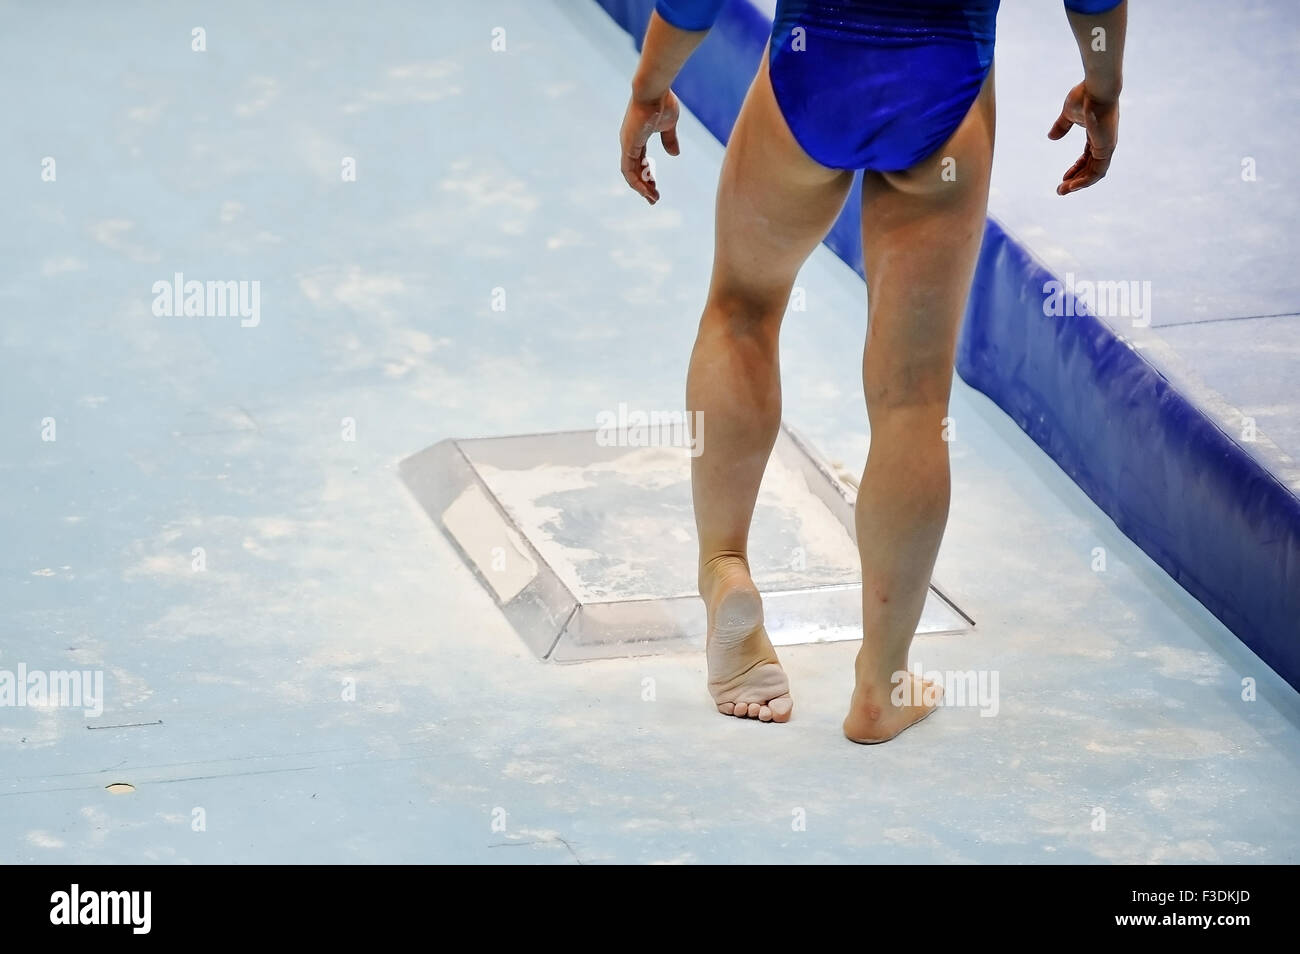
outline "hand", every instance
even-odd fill
[[[653,134],[660,133],[665,152],[676,157],[680,152],[676,129],[680,109],[677,97],[669,90],[655,100],[638,100],[635,96],[630,100],[620,133],[622,151],[621,168],[625,179],[633,190],[644,196],[651,205],[657,202],[660,196],[646,156],[646,145]]]
[[[1117,101],[1101,102],[1089,95],[1085,83],[1080,83],[1068,93],[1060,116],[1048,133],[1049,139],[1058,140],[1065,136],[1074,125],[1082,126],[1087,134],[1084,153],[1065,173],[1056,191],[1058,195],[1065,195],[1088,187],[1104,177],[1109,167],[1117,142],[1119,113]]]

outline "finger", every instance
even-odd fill
[[[1075,122],[1068,117],[1064,108],[1060,115],[1051,128],[1048,133],[1048,138],[1052,140],[1059,140],[1067,134]]]
[[[1088,113],[1086,129],[1091,150],[1095,155],[1108,159],[1115,149],[1117,142],[1118,124],[1113,121],[1102,121],[1094,109]]]
[[[639,156],[635,155],[624,154],[621,163],[621,170],[625,180],[633,190],[649,200],[651,196],[649,186],[642,178],[643,163],[640,158],[644,155],[644,149],[642,149]]]
[[[1106,143],[1099,145],[1095,142],[1091,133],[1089,135],[1088,152],[1091,162],[1092,170],[1098,179],[1104,176],[1111,163],[1114,150],[1114,137],[1109,138]]]
[[[1089,187],[1106,176],[1112,160],[1114,136],[1109,140],[1112,144],[1109,149],[1099,148],[1095,145],[1091,131],[1089,133],[1087,148],[1083,157],[1066,174],[1063,178],[1062,186],[1065,191],[1058,188],[1058,193],[1063,195]]]
[[[676,127],[674,126],[662,131],[661,136],[661,140],[664,148],[667,153],[672,156],[676,156],[680,155],[680,147]]]
[[[636,179],[634,186],[637,192],[653,204],[659,197],[657,187],[646,162],[646,146],[654,131],[655,121],[651,120],[641,125],[630,135],[624,156],[624,176],[631,182],[629,175]]]
[[[643,188],[639,175],[639,171],[635,163],[634,159],[625,154],[621,156],[620,169],[625,180],[634,191],[641,192]]]
[[[1077,175],[1061,184],[1058,188],[1058,194],[1065,195],[1090,187],[1105,176],[1105,169],[1100,167],[1096,161],[1090,161],[1083,170]]]
[[[646,150],[642,149],[641,158],[641,170],[639,177],[645,187],[645,196],[652,204],[659,200],[659,192],[656,181],[653,175],[653,167],[646,157]]]
[[[1086,189],[1096,181],[1095,177],[1088,176],[1084,176],[1061,184],[1057,190],[1057,194],[1063,196]]]
[[[1088,162],[1089,156],[1086,151],[1070,166],[1062,176],[1062,181],[1066,181],[1075,178]]]
[[[623,150],[623,162],[624,168],[630,163],[634,164],[639,168],[641,159],[645,156],[646,145],[653,130],[653,123],[647,123],[629,131],[625,128],[621,135]]]
[[[1057,187],[1057,194],[1062,196],[1070,194],[1086,187],[1094,181],[1090,170],[1086,168],[1084,170],[1065,180]]]

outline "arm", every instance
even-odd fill
[[[659,192],[646,157],[646,145],[653,134],[659,133],[665,150],[670,155],[678,155],[680,151],[676,128],[680,110],[677,100],[670,87],[685,62],[703,40],[722,6],[723,0],[658,0],[648,26],[637,70],[632,82],[631,96],[620,132],[622,173],[629,185],[652,204],[659,200]]]
[[[1118,102],[1122,86],[1122,70],[1127,18],[1127,0],[1065,0],[1068,18],[1081,54],[1085,76],[1084,81],[1068,92],[1061,114],[1047,135],[1054,140],[1062,139],[1075,124],[1083,127],[1087,135],[1084,153],[1064,174],[1056,192],[1061,196],[1087,187],[1104,178],[1117,144],[1119,111]]]

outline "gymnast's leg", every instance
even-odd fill
[[[852,173],[823,167],[805,154],[791,134],[772,94],[765,55],[727,146],[717,197],[714,267],[708,296],[691,359],[687,384],[687,409],[700,415],[700,454],[692,460],[692,487],[700,548],[699,586],[708,614],[708,686],[720,713],[782,723],[789,719],[792,707],[787,680],[764,629],[759,595],[750,577],[747,548],[748,532],[761,479],[778,432],[781,416],[778,333],[798,269],[828,231],[841,208],[852,181]]]
[[[856,528],[863,571],[864,640],[855,665],[856,684],[843,732],[856,742],[884,742],[929,714],[938,703],[937,690],[910,676],[895,677],[907,671],[908,651],[925,603],[929,582],[948,515],[950,488],[948,449],[943,437],[943,419],[947,416],[957,338],[985,222],[994,133],[994,97],[991,71],[979,96],[957,131],[939,150],[905,173],[866,174],[863,195],[863,242],[869,301],[869,320],[862,375],[872,438],[856,506]],[[910,698],[890,691],[907,685]]]

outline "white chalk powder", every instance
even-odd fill
[[[550,463],[512,470],[475,462],[481,477],[540,554],[580,602],[627,601],[694,595],[697,556],[690,488],[690,457],[683,448],[637,448],[608,461],[570,464]],[[803,473],[776,453],[769,462],[760,490],[750,542],[751,566],[759,589],[768,591],[857,582],[858,554],[847,529],[810,489]]]

